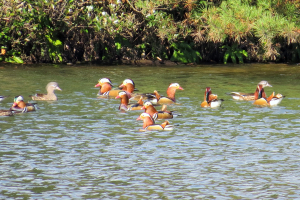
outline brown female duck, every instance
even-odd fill
[[[62,91],[56,82],[49,82],[46,87],[47,93],[48,94],[37,94],[30,96],[32,99],[33,100],[42,100],[51,101],[55,101],[57,100],[57,96],[55,95],[54,90],[57,90]]]

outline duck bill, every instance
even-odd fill
[[[94,86],[95,87],[101,87],[100,83],[99,83]]]
[[[142,108],[142,110],[147,108],[144,107],[146,106],[142,106],[141,110]]]
[[[61,91],[63,90],[61,88],[57,86],[55,89]]]
[[[178,89],[181,90],[185,90],[180,86]]]
[[[135,120],[142,120],[140,116]]]
[[[122,88],[126,85],[122,84],[118,87],[122,89]]]
[[[117,99],[121,97],[118,95],[114,98]]]

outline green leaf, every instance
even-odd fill
[[[237,51],[236,55],[238,59],[240,64],[243,63],[244,63],[243,60],[242,54],[238,52]]]
[[[62,62],[62,60],[63,60],[61,55],[60,54],[56,55],[58,56],[60,62]]]
[[[9,57],[5,57],[5,62],[10,62],[10,63],[14,61]]]
[[[248,57],[248,54],[246,50],[242,50],[242,54],[246,57]]]
[[[163,52],[162,54],[162,58],[166,60],[168,60],[168,56],[166,52]]]
[[[224,64],[227,64],[227,61],[230,55],[229,53],[225,52],[224,57]]]
[[[45,35],[45,36],[51,44],[52,42],[53,44],[53,41],[49,35]]]
[[[184,50],[183,52],[187,59],[189,63],[195,63],[197,60],[197,55],[195,51],[191,49],[192,50]]]
[[[172,47],[177,50],[179,49],[179,45],[177,43],[173,43],[169,46]]]
[[[201,59],[202,59],[200,52],[196,51],[195,51],[197,56]]]
[[[146,48],[146,44],[144,43],[140,45],[141,50],[142,49],[145,49]]]
[[[21,64],[24,62],[20,57],[15,56],[11,57],[13,58],[14,62]]]
[[[117,42],[115,44],[116,50],[120,50],[121,48],[121,43]]]
[[[180,42],[179,44],[179,48],[181,49],[185,49],[189,51],[192,51],[192,49],[190,45],[184,42]]]
[[[120,55],[121,53],[121,46],[122,48],[121,43],[116,42],[115,45],[117,55]]]
[[[236,64],[236,59],[235,55],[231,55],[231,59],[234,64]]]
[[[188,60],[187,60],[185,55],[184,54],[180,52],[175,50],[170,60],[174,62],[177,62],[188,63]]]
[[[62,44],[63,43],[59,40],[56,40],[54,44],[54,46],[61,46]]]

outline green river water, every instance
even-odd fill
[[[300,66],[295,65],[273,64],[181,66],[112,66],[78,65],[74,66],[56,65],[6,65],[0,64],[0,95],[10,96],[0,103],[0,109],[7,109],[12,105],[14,96],[22,95],[26,101],[33,102],[28,96],[35,93],[44,93],[46,84],[51,81],[57,81],[62,91],[55,92],[58,97],[56,102],[38,101],[38,111],[14,115],[10,117],[0,117],[0,199],[189,199],[296,199],[300,197],[300,145],[300,121],[299,117],[300,89]],[[173,110],[182,115],[168,121],[175,127],[173,131],[138,132],[143,122],[135,120],[142,111],[118,112],[119,99],[97,99],[98,88],[93,88],[99,79],[108,76],[116,87],[126,78],[134,80],[139,93],[157,91],[164,95],[169,84],[177,81],[185,90],[176,92],[177,105],[169,105],[167,110]],[[234,100],[225,94],[232,91],[245,92],[255,92],[257,83],[266,79],[273,87],[265,88],[267,95],[274,91],[286,96],[278,106],[261,108],[254,107],[251,102]],[[224,100],[221,108],[216,109],[200,108],[206,86],[211,87],[212,92]]]

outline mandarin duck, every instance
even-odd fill
[[[172,119],[173,117],[173,115],[171,111],[167,111],[165,106],[163,106],[163,110],[159,111],[156,110],[156,109],[151,102],[147,101],[149,102],[145,102],[143,107],[140,109],[144,109],[146,114],[147,112],[154,120],[159,119]]]
[[[0,96],[0,102],[4,100],[7,96]]]
[[[113,89],[113,87],[112,83],[109,78],[100,78],[98,82],[94,87],[100,87],[100,89],[98,93],[99,96],[115,97],[118,96],[119,92],[122,91],[126,91],[130,99],[131,95],[135,88],[135,86],[134,82],[130,79],[125,79],[119,87],[120,89]]]
[[[161,124],[155,124],[155,123],[154,119],[150,116],[151,115],[147,113],[143,113],[136,119],[139,120],[143,120],[143,129],[140,129],[140,131],[155,130],[173,130],[173,126],[169,124],[169,122],[167,120]]]
[[[163,96],[161,96],[155,89],[154,93],[157,99],[157,104],[171,104],[176,102],[175,98],[175,94],[177,89],[182,90],[184,89],[177,83],[171,83],[168,88],[166,94],[167,92],[167,97]]]
[[[142,106],[143,108],[143,103],[142,98],[137,102],[139,103],[133,104],[129,104],[129,100],[128,93],[125,91],[120,91],[118,95],[114,98],[116,99],[120,98],[121,100],[119,108],[119,110],[123,111],[134,110],[141,110]]]
[[[210,87],[207,87],[204,94],[204,100],[201,104],[201,107],[207,107],[216,108],[221,106],[223,99],[217,99],[218,96],[214,94],[212,94],[211,89]]]
[[[114,97],[118,96],[118,94],[121,90],[117,89],[119,90],[114,90],[112,89],[113,87],[111,80],[108,78],[100,78],[98,82],[94,87],[100,87],[100,89],[97,95],[100,96]]]
[[[134,94],[130,95],[133,96],[128,100],[132,101],[136,101],[140,99],[141,97],[143,101],[149,101],[153,103],[153,104],[157,104],[157,99],[155,93],[144,93],[142,94]]]
[[[125,79],[119,87],[120,89],[121,87],[123,91],[126,91],[129,96],[127,97],[131,98],[131,96],[132,96],[135,89],[135,84],[132,79]]]
[[[62,91],[61,89],[56,82],[49,82],[46,87],[47,93],[48,94],[39,94],[31,95],[32,100],[42,100],[51,101],[55,101],[57,100],[57,96],[55,95],[54,90],[57,90]]]
[[[36,104],[32,103],[25,103],[23,97],[19,95],[14,98],[14,102],[11,108],[10,109],[10,110],[20,112],[28,112],[37,110],[37,108]]]
[[[258,85],[257,90],[258,88],[258,96],[254,102],[253,104],[260,107],[272,106],[276,106],[282,101],[285,96],[284,96],[281,94],[276,94],[276,96],[274,91],[268,98],[264,97],[263,96],[263,87],[262,85]]]
[[[231,95],[233,99],[238,100],[245,100],[247,101],[256,100],[254,96],[258,94],[257,90],[257,88],[255,93],[249,93],[233,92],[227,94],[230,95]],[[268,82],[263,80],[258,83],[258,85],[262,85],[262,88],[267,87],[271,87],[273,86],[268,83]],[[266,95],[263,90],[263,94],[264,98],[266,98],[265,95]]]
[[[11,110],[0,110],[0,116],[12,116],[13,115],[13,111]]]

